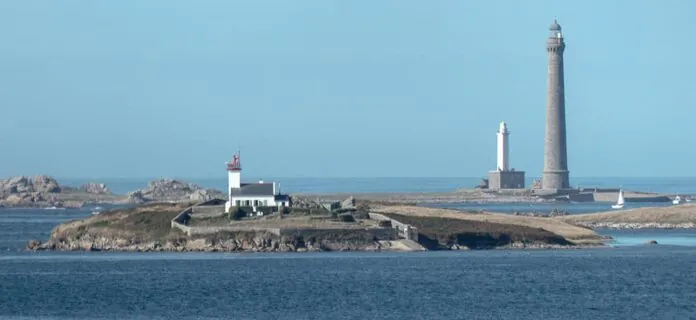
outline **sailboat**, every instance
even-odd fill
[[[684,199],[682,199],[678,194],[672,202],[672,203],[676,205],[681,204],[683,204],[685,202]]]
[[[619,193],[618,197],[617,202],[616,204],[612,205],[612,209],[622,209],[624,206],[624,199],[623,190],[620,190]]]

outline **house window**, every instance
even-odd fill
[[[241,201],[240,200],[236,200],[235,203],[236,206],[239,207],[241,203]]]

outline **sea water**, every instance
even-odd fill
[[[21,250],[29,239],[48,239],[51,229],[61,222],[90,216],[90,208],[58,210],[24,209],[0,209],[0,318],[29,319],[401,319],[624,319],[686,319],[696,317],[696,278],[690,275],[696,267],[696,232],[685,230],[598,230],[615,238],[612,248],[599,249],[522,251],[502,250],[459,252],[250,254],[246,253],[178,253],[28,252]],[[503,212],[520,204],[501,204],[484,208]],[[349,191],[360,187],[343,185],[331,187],[334,192]],[[435,179],[429,184],[432,190],[444,188],[445,182]],[[380,186],[384,192],[404,191],[405,187]],[[646,240],[658,240],[659,246],[642,245]],[[570,203],[569,211],[593,210],[598,208],[573,209]]]
[[[258,177],[244,176],[244,180],[253,182],[261,179],[267,181],[278,181],[283,192],[294,193],[330,193],[353,192],[448,192],[461,188],[473,188],[481,182],[481,178],[471,177],[453,177],[417,178],[405,177],[335,178],[306,178]],[[675,194],[696,194],[696,178],[572,178],[572,182],[576,187],[591,188],[622,188],[633,191],[652,192]],[[72,178],[60,178],[59,182],[64,185],[79,186],[88,182],[104,182],[113,192],[121,194],[140,188],[144,188],[151,179],[87,178],[78,179]],[[181,180],[198,184],[204,187],[226,190],[227,177],[224,171],[219,178],[182,178]],[[526,182],[529,187],[535,178],[529,177]]]

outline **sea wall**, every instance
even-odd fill
[[[389,221],[393,229],[396,230],[398,236],[405,239],[410,240],[417,242],[419,241],[419,235],[418,230],[416,227],[406,224],[376,212],[367,213],[371,219],[379,221]]]

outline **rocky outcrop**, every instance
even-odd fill
[[[32,182],[34,191],[38,192],[47,193],[60,193],[61,189],[57,181],[53,178],[49,176],[44,175],[40,175],[35,177],[30,181]]]
[[[221,192],[214,189],[205,189],[196,184],[183,182],[183,181],[172,179],[158,179],[160,180],[151,181],[146,188],[133,191],[127,194],[126,202],[136,204],[157,201],[171,202],[206,201],[216,198],[223,198],[226,196]]]
[[[12,177],[4,180],[0,180],[0,194],[4,194],[6,196],[10,194],[19,194],[42,193],[57,193],[61,192],[61,188],[56,180],[50,176],[42,175],[31,178],[20,176]]]
[[[44,175],[40,175],[32,178],[21,176],[0,180],[0,207],[81,207],[82,201],[67,201],[61,200],[58,196],[63,189],[54,178]]]
[[[82,206],[87,202],[104,203],[113,203],[117,201],[119,197],[111,195],[107,188],[104,184],[92,183],[87,184],[79,188],[61,186],[55,178],[45,175],[39,175],[34,177],[18,176],[2,180],[0,178],[0,207],[19,207],[42,208],[56,207],[61,208],[78,208]]]
[[[160,179],[149,182],[146,188],[135,190],[127,193],[125,199],[119,201],[116,203],[141,204],[151,202],[203,202],[218,198],[226,198],[227,196],[219,190],[203,188],[196,184],[186,182],[174,179]]]
[[[295,208],[308,209],[317,209],[322,208],[322,204],[317,201],[306,198],[307,197],[292,196],[291,199],[292,206]]]
[[[12,177],[0,181],[0,194],[6,196],[10,194],[22,194],[34,192],[33,184],[29,178],[22,176],[18,176]]]
[[[91,194],[111,194],[111,192],[105,184],[101,183],[95,183],[92,182],[85,184],[80,187],[80,191]]]
[[[137,190],[128,193],[125,200],[123,201],[124,203],[137,204],[141,204],[149,201],[152,199],[146,199],[142,191],[141,190]]]
[[[81,251],[109,251],[132,252],[268,252],[306,252],[329,251],[381,251],[381,245],[375,241],[356,242],[352,241],[320,240],[306,240],[301,237],[279,237],[272,234],[261,232],[237,232],[233,235],[229,234],[220,237],[216,236],[187,238],[183,236],[179,238],[164,240],[136,241],[130,238],[111,238],[88,234],[78,238],[70,238],[59,241],[50,240],[44,243],[37,240],[30,240],[26,246],[26,250]]]
[[[216,198],[216,196],[220,194],[216,192],[212,192],[208,189],[197,189],[199,190],[194,190],[189,196],[189,200],[195,202],[203,202],[211,200]]]
[[[343,201],[341,203],[340,207],[343,209],[349,209],[354,208],[356,207],[355,198],[351,196]]]

